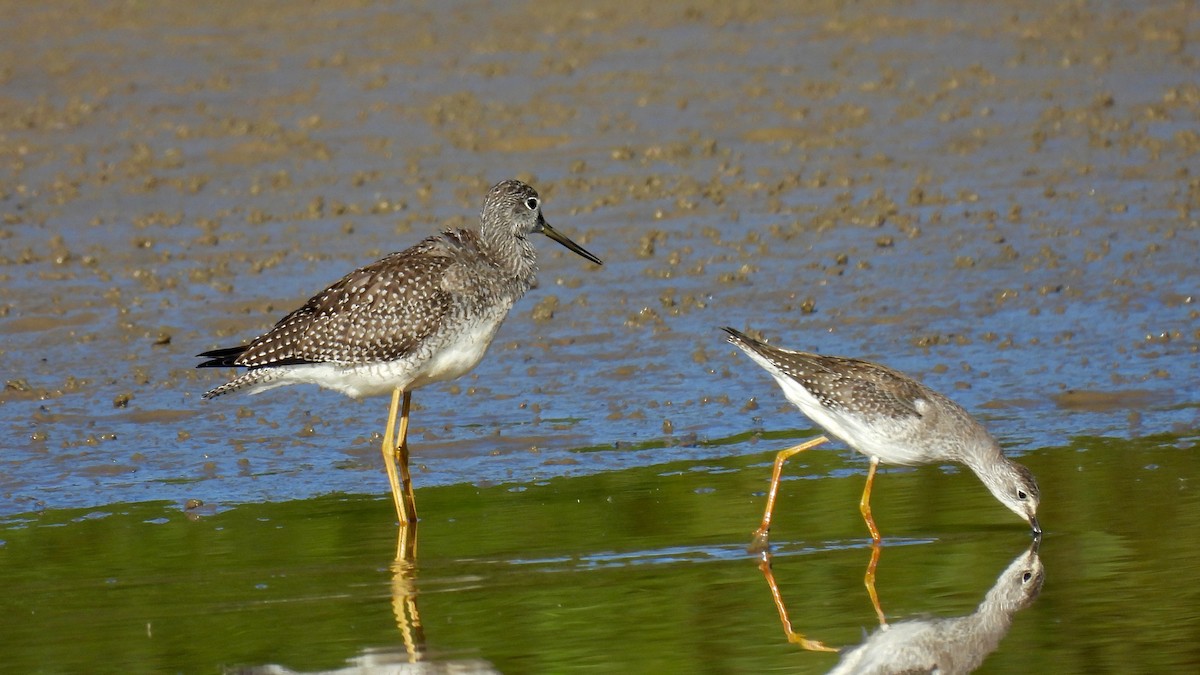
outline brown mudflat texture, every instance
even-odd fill
[[[232,373],[192,369],[199,351],[244,343],[343,274],[445,227],[473,225],[486,187],[506,177],[522,178],[542,192],[548,221],[606,261],[598,268],[541,239],[541,284],[515,308],[480,367],[459,382],[416,392],[412,436],[417,484],[521,482],[675,459],[768,451],[751,432],[808,429],[767,376],[722,341],[718,326],[732,325],[786,346],[880,361],[921,378],[980,416],[1014,455],[1085,435],[1187,434],[1197,428],[1200,274],[1200,9],[1190,2],[689,2],[631,10],[625,2],[429,3],[318,2],[0,2],[0,513],[154,499],[226,503],[384,490],[377,445],[388,403],[299,387],[205,403],[198,396]]]

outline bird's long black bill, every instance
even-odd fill
[[[603,265],[602,261],[596,256],[586,250],[564,235],[555,230],[548,224],[543,223],[542,230],[544,234],[573,252],[590,261],[598,265]]]
[[[1033,531],[1035,538],[1041,538],[1042,530],[1038,521],[1036,518],[1031,516],[1029,520],[1031,526]]]

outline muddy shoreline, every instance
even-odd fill
[[[238,503],[327,493],[383,491],[375,444],[387,405],[299,387],[235,401],[200,402],[221,374],[194,371],[192,354],[253,336],[341,274],[444,227],[471,225],[487,185],[512,175],[540,190],[550,222],[606,261],[598,270],[543,244],[541,285],[518,305],[481,366],[467,379],[414,396],[418,484],[518,482],[637,464],[759,451],[746,432],[807,429],[809,425],[720,339],[720,324],[755,330],[785,345],[874,359],[920,376],[979,414],[1015,455],[1083,436],[1192,435],[1197,427],[1200,335],[1195,263],[1200,258],[1196,7],[1183,3],[1046,4],[873,3],[869,6],[697,3],[630,16],[617,3],[552,3],[491,9],[474,2],[383,7],[321,3],[208,7],[60,3],[7,6],[0,59],[0,433],[0,513],[158,499]]]

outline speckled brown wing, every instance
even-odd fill
[[[397,360],[410,353],[435,331],[451,307],[452,298],[441,286],[441,279],[456,261],[453,256],[442,255],[440,237],[432,237],[409,249],[390,255],[372,264],[351,272],[278,322],[269,332],[255,339],[236,360],[236,365],[252,367],[323,362],[356,364]]]
[[[766,344],[730,327],[725,327],[730,342],[752,352],[802,387],[828,409],[856,413],[867,417],[885,416],[896,421],[922,416],[923,402],[938,396],[919,383],[887,367],[860,360],[822,355],[785,349]]]
[[[883,416],[897,420],[912,417],[921,417],[922,401],[929,400],[929,394],[920,384],[889,368],[859,360],[772,348],[771,359],[780,369],[799,383],[824,405],[832,410],[843,410],[858,413],[866,417]]]

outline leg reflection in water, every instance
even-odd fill
[[[416,663],[422,660],[425,652],[425,637],[417,606],[416,564],[417,525],[415,520],[399,526],[396,556],[391,566],[392,574],[392,608],[398,628],[402,638],[407,663]]]
[[[417,522],[413,520],[399,528],[396,556],[391,566],[392,576],[391,591],[393,612],[403,645],[403,653],[392,652],[389,659],[377,659],[369,668],[345,671],[357,675],[363,673],[397,673],[420,674],[453,673],[457,675],[498,675],[499,671],[486,660],[467,658],[447,659],[442,655],[430,651],[418,607],[419,592],[416,581]]]
[[[767,555],[761,555],[759,566],[766,579],[787,638],[789,642],[800,645],[805,650],[816,651],[837,652],[836,648],[827,646],[819,641],[809,639],[802,634],[795,631],[789,617],[780,592],[773,576],[771,565],[771,557]]]

